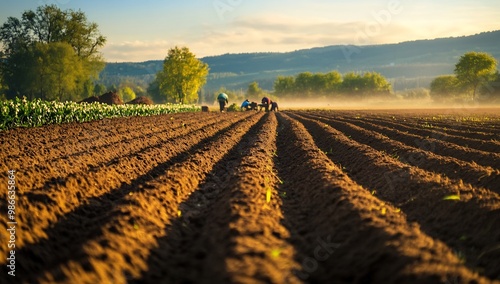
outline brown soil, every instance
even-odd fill
[[[7,186],[8,170],[16,170],[16,278],[7,275],[8,233],[6,221],[0,224],[1,254],[0,283],[343,283],[490,283],[500,279],[500,159],[495,148],[500,121],[497,109],[488,113],[489,120],[481,122],[479,113],[467,113],[459,123],[454,119],[436,119],[437,111],[317,111],[250,112],[223,113],[206,112],[112,119],[80,124],[55,125],[32,129],[17,129],[0,132],[1,182]],[[7,220],[7,193],[1,190],[0,211],[3,220]],[[434,117],[434,129],[422,129],[419,124]],[[451,195],[460,200],[448,200]]]
[[[99,102],[110,105],[119,105],[123,104],[123,100],[120,97],[116,92],[109,92],[99,96]]]
[[[152,105],[154,104],[153,100],[148,97],[140,96],[131,101],[127,102],[127,104],[139,104]]]
[[[85,102],[86,103],[90,103],[99,102],[99,97],[97,96],[93,96],[86,98],[79,102],[81,103]]]

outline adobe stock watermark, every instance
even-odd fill
[[[7,214],[7,230],[9,234],[9,238],[7,243],[8,249],[7,261],[8,275],[15,277],[16,269],[16,231],[16,224],[17,226],[16,217],[16,185],[15,170],[8,170],[7,193],[7,205],[8,209]]]
[[[319,237],[316,239],[317,245],[314,250],[312,256],[305,257],[304,259],[301,264],[302,264],[303,271],[296,271],[296,275],[303,280],[308,279],[311,273],[315,272],[319,266],[319,262],[323,262],[329,259],[336,249],[337,249],[342,245],[339,243],[332,243],[330,235],[326,237],[326,240],[324,240]]]
[[[345,45],[342,47],[342,51],[346,60],[350,63],[353,54],[362,52],[361,51],[360,45],[369,44],[371,38],[378,36],[382,32],[382,28],[389,26],[392,21],[394,15],[398,15],[403,11],[403,7],[399,0],[390,0],[387,5],[387,7],[376,12],[375,11],[371,13],[373,20],[367,23],[364,28],[360,29],[356,32],[356,36],[353,45]]]
[[[231,12],[232,12],[243,3],[243,0],[216,0],[213,2],[213,6],[220,20],[224,20],[225,18],[226,13]]]

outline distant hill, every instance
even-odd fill
[[[469,51],[478,51],[490,53],[500,62],[500,31],[492,31],[469,36],[455,37],[426,40],[421,40],[390,44],[362,46],[328,46],[281,53],[254,53],[228,54],[200,58],[210,66],[210,74],[205,89],[209,91],[219,89],[222,85],[229,89],[241,89],[245,90],[250,82],[257,81],[262,88],[270,90],[277,75],[294,75],[301,72],[325,72],[337,70],[343,73],[351,71],[374,71],[379,72],[392,81],[396,90],[421,86],[428,87],[428,83],[436,76],[444,74],[451,74],[460,56]],[[148,82],[154,79],[154,75],[162,68],[163,59],[136,63],[108,63],[101,74],[104,81],[112,81],[126,78]]]

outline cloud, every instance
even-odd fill
[[[157,41],[131,41],[113,42],[107,43],[105,47],[102,50],[106,61],[111,62],[134,62],[150,60],[156,60],[163,59],[167,54],[168,50],[174,46],[171,42],[162,40]]]
[[[331,22],[309,18],[297,19],[296,18],[271,15],[264,15],[257,17],[241,17],[233,20],[226,25],[206,24],[193,30],[189,33],[179,34],[169,40],[145,41],[116,41],[108,43],[102,51],[107,61],[141,61],[153,59],[162,59],[166,56],[168,49],[176,45],[185,45],[199,57],[229,53],[260,52],[282,52],[321,46],[339,44],[353,44],[355,32],[361,28],[363,23],[359,22],[350,22],[346,23],[336,22]]]
[[[203,35],[203,41],[209,46],[218,46],[226,52],[236,52],[265,51],[286,51],[330,45],[352,44],[359,45],[373,44],[398,41],[403,35],[407,36],[410,30],[394,22],[381,24],[375,21],[361,22],[362,21],[342,22],[328,21],[311,18],[304,18],[300,19],[274,16],[261,16],[238,19],[231,23],[229,29],[216,29]]]
[[[344,42],[348,41],[351,35],[358,23],[351,23],[345,24],[341,23],[313,22],[301,22],[291,19],[279,19],[273,18],[259,17],[255,18],[238,19],[229,24],[227,28],[220,28],[206,29],[205,33],[200,36],[199,42],[202,42],[205,47],[212,50],[214,54],[218,54],[230,52],[255,52],[278,51],[285,51],[332,44]]]
[[[110,43],[102,50],[107,61],[142,61],[155,59],[160,60],[165,57],[169,49],[175,46],[187,46],[198,57],[231,53],[262,52],[283,52],[301,49],[331,45],[365,45],[402,42],[402,41],[473,34],[476,32],[464,27],[457,27],[452,24],[442,23],[438,25],[421,25],[415,27],[408,23],[403,17],[395,16],[382,21],[374,17],[363,20],[349,21],[331,21],[323,18],[305,17],[293,17],[262,14],[258,16],[242,16],[223,23],[205,23],[185,32],[179,32],[170,36],[169,40],[118,41]]]

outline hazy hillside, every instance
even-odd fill
[[[271,89],[276,75],[291,75],[306,71],[315,72],[325,72],[338,69],[342,73],[350,71],[376,71],[391,79],[396,90],[421,86],[426,87],[432,78],[438,75],[452,73],[458,58],[468,51],[477,51],[488,52],[500,61],[500,31],[493,31],[470,36],[413,41],[394,44],[375,45],[358,47],[354,46],[328,46],[283,53],[259,53],[229,54],[201,58],[210,65],[210,75],[205,90],[215,90],[222,86],[232,89],[245,89],[251,81],[257,81],[265,89]],[[151,81],[156,73],[162,66],[162,60],[137,63],[108,63],[101,76],[105,81],[110,82],[126,77],[133,80]]]

